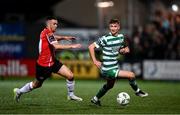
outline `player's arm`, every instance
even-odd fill
[[[69,44],[63,45],[65,44],[60,44],[57,42],[58,43],[54,43],[52,44],[55,49],[57,50],[64,49],[68,49],[77,48],[81,48],[81,44]]]
[[[81,44],[66,44],[68,45],[59,44],[57,40],[54,36],[55,35],[50,34],[52,35],[47,35],[47,38],[49,42],[56,50],[65,49],[78,48],[82,47],[81,46]]]
[[[96,43],[95,42],[91,44],[90,44],[88,48],[89,48],[89,52],[91,57],[94,64],[99,68],[101,67],[101,62],[96,59],[95,53]]]
[[[71,40],[76,38],[72,36],[66,36],[54,35],[55,39],[56,37],[56,40],[60,41],[58,40]]]
[[[57,43],[54,43],[52,44],[56,50],[65,49],[79,48],[81,48],[81,44],[71,44],[65,45]]]
[[[121,54],[126,54],[130,52],[130,50],[128,46],[128,42],[126,38],[124,41],[124,45],[122,49],[121,47],[119,51]]]

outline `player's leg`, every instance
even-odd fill
[[[45,79],[48,79],[46,78],[50,77],[51,73],[51,70],[50,69],[46,67],[42,67],[37,64],[36,65],[36,78],[35,80],[25,84],[25,85],[20,88],[14,88],[13,93],[14,91],[14,98],[18,103],[20,100],[21,95],[32,91],[34,89],[41,87]]]
[[[18,103],[20,100],[20,98],[22,94],[27,93],[33,90],[34,89],[41,87],[42,83],[38,81],[34,80],[36,81],[32,81],[28,83],[27,83],[23,86],[20,88],[14,88],[13,92],[14,90],[14,98]]]
[[[118,77],[121,78],[127,78],[129,81],[129,83],[132,88],[136,93],[135,93],[137,96],[144,97],[148,96],[148,93],[144,92],[141,90],[139,88],[136,82],[135,75],[133,72],[121,70],[118,72]]]
[[[107,83],[103,85],[103,86],[98,92],[96,95],[97,96],[94,96],[91,100],[91,102],[97,105],[101,106],[101,104],[99,100],[99,99],[105,95],[107,91],[111,89],[112,88],[113,88],[115,81],[115,79],[107,79]]]
[[[62,65],[58,71],[57,74],[61,75],[66,78],[68,94],[68,100],[71,100],[82,101],[82,98],[78,97],[74,94],[74,91],[75,83],[73,74],[69,68],[64,65]]]

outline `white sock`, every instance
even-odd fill
[[[98,101],[98,98],[95,96],[93,97],[95,101]]]
[[[66,82],[68,92],[68,96],[70,96],[74,95],[74,89],[75,81],[74,80],[72,81],[66,80],[67,84]]]
[[[24,93],[26,93],[32,91],[33,87],[32,84],[34,83],[32,82],[25,84],[23,87],[19,89],[19,92],[23,94]]]
[[[140,90],[139,87],[136,91],[137,92],[141,91]]]

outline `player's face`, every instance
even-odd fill
[[[112,35],[115,36],[117,35],[120,29],[120,25],[117,23],[111,23],[113,24],[109,24],[109,28]]]
[[[53,19],[54,20],[50,20],[49,23],[50,28],[52,31],[56,31],[58,25],[58,21]]]

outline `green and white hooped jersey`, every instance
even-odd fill
[[[102,73],[107,73],[111,72],[112,74],[112,72],[116,74],[114,77],[117,77],[117,73],[119,68],[118,63],[118,61],[119,49],[125,46],[125,39],[123,34],[119,34],[116,36],[112,36],[111,33],[110,34],[100,37],[95,43],[94,41],[96,48],[102,48],[102,65],[101,69]]]

